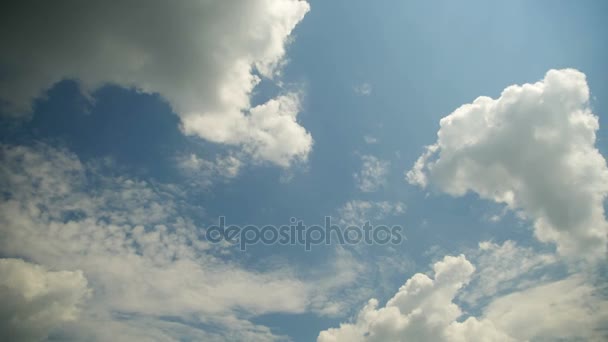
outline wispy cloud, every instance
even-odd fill
[[[378,159],[377,157],[370,155],[363,155],[361,158],[362,162],[362,166],[360,171],[354,174],[354,179],[357,187],[364,192],[372,192],[377,190],[386,184],[387,178],[389,171],[390,162]]]
[[[278,339],[267,328],[253,325],[247,317],[273,312],[298,313],[309,311],[334,315],[341,313],[342,290],[357,283],[358,267],[346,266],[347,255],[338,255],[327,271],[300,278],[287,266],[264,272],[243,268],[236,262],[218,257],[220,251],[205,241],[203,229],[194,224],[201,219],[190,215],[200,208],[189,204],[181,197],[184,192],[179,186],[141,181],[116,174],[108,175],[98,163],[82,163],[72,152],[43,145],[32,147],[4,145],[1,152],[0,189],[9,197],[0,202],[0,248],[5,254],[18,256],[49,268],[74,272],[82,271],[94,295],[85,303],[79,318],[58,333],[74,336],[82,333],[95,316],[107,320],[109,326],[99,326],[98,330],[111,326],[124,329],[130,334],[146,334],[136,328],[154,325],[158,329],[171,328],[162,332],[178,339],[174,334],[180,331],[188,336],[206,335],[219,339],[231,336],[261,340]],[[128,313],[133,317],[128,326],[114,313]],[[162,316],[177,317],[192,324],[163,321]],[[213,324],[215,328],[206,331],[204,324]],[[9,282],[16,273],[6,274]]]
[[[364,82],[353,87],[353,91],[358,95],[363,96],[367,96],[371,95],[373,89],[372,88],[371,84]]]

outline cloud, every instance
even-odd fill
[[[361,157],[363,165],[360,172],[354,174],[354,177],[356,185],[362,192],[373,192],[385,185],[387,176],[389,171],[390,162],[388,161],[381,160],[371,155],[364,155]]]
[[[347,254],[339,253],[327,267],[314,274],[300,275],[286,264],[268,271],[259,271],[241,266],[238,261],[223,257],[224,247],[210,244],[204,238],[204,227],[200,227],[202,208],[189,204],[182,188],[174,185],[149,182],[128,178],[113,171],[109,175],[103,164],[95,161],[83,163],[71,152],[42,145],[32,147],[0,145],[0,191],[4,194],[0,203],[0,251],[4,254],[30,260],[49,268],[83,272],[93,293],[79,319],[55,334],[78,340],[108,340],[106,329],[124,330],[125,336],[138,336],[147,341],[153,330],[169,340],[197,339],[208,340],[253,340],[264,341],[281,339],[266,327],[253,324],[249,318],[268,313],[301,313],[310,311],[325,315],[339,315],[348,300],[348,289],[360,287],[360,275],[364,267],[353,262]]]
[[[364,141],[368,144],[374,144],[378,143],[378,139],[374,137],[369,135],[365,135],[364,137]]]
[[[354,256],[356,255],[344,247],[337,246],[334,253],[330,259],[331,261],[329,268],[320,270],[313,270],[312,273],[320,273],[313,276],[316,280],[315,285],[319,290],[311,300],[311,311],[323,316],[332,317],[344,317],[352,308],[361,304],[361,299],[371,295],[374,286],[366,276],[369,271],[369,265]]]
[[[468,282],[471,275],[475,269],[472,264],[463,255],[456,257],[448,256],[434,265],[434,278],[419,273],[410,278],[388,302],[385,307],[379,308],[377,299],[371,299],[358,315],[354,323],[341,324],[340,328],[334,328],[320,332],[318,342],[360,341],[496,341],[498,337],[502,341],[509,341],[508,336],[493,329],[490,323],[480,322],[473,318],[461,323],[456,321],[462,314],[461,309],[452,302],[458,290]]]
[[[605,329],[605,323],[608,319],[608,302],[585,278],[579,275],[575,275],[562,280],[541,285],[507,295],[493,301],[484,311],[484,319],[491,320],[500,329],[507,331],[518,340],[542,340],[546,341],[569,340],[604,341],[608,335]]]
[[[0,33],[4,48],[0,58],[3,74],[0,84],[0,95],[5,111],[16,115],[31,112],[33,100],[43,95],[46,90],[62,79],[77,79],[84,93],[89,94],[105,84],[114,84],[146,93],[159,94],[181,118],[183,132],[217,143],[242,147],[260,161],[268,161],[283,166],[306,158],[312,147],[312,137],[296,120],[300,108],[298,92],[286,92],[260,105],[253,106],[250,99],[253,90],[262,78],[273,80],[277,78],[284,63],[285,47],[293,29],[309,10],[308,2],[293,0],[262,0],[227,2],[198,1],[179,3],[157,0],[148,2],[144,10],[136,0],[110,4],[103,1],[84,3],[70,1],[11,4],[0,11],[0,17],[6,29]]]
[[[140,341],[179,341],[190,340],[215,342],[230,341],[252,341],[257,342],[288,341],[286,337],[273,334],[268,327],[253,324],[249,321],[236,319],[229,317],[204,322],[163,320],[152,317],[121,313],[114,316],[119,316],[123,319],[117,319],[108,315],[98,314],[86,316],[75,322],[65,323],[63,331],[52,336],[53,340],[96,341],[115,341],[119,342]],[[212,328],[206,330],[200,329],[201,325]],[[217,328],[229,326],[229,331]]]
[[[81,271],[51,271],[41,266],[16,259],[0,259],[0,309],[0,339],[7,341],[36,341],[42,339],[50,332],[64,323],[77,319],[80,313],[80,307],[90,294],[86,279]]]
[[[177,165],[179,169],[192,183],[206,187],[212,185],[216,179],[221,179],[228,180],[236,177],[239,173],[243,163],[238,157],[232,154],[228,154],[223,156],[218,156],[213,160],[208,160],[193,153],[186,155],[182,155],[177,158]]]
[[[338,211],[339,223],[344,226],[363,226],[366,221],[371,221],[372,224],[379,224],[373,221],[380,221],[388,216],[394,216],[404,214],[406,206],[401,202],[353,200],[346,203]]]
[[[354,86],[353,89],[356,94],[362,96],[367,96],[371,95],[372,91],[372,86],[368,83],[361,83],[361,84]]]
[[[488,241],[479,243],[479,249],[471,253],[479,270],[473,276],[470,285],[461,294],[459,298],[469,304],[475,304],[481,300],[491,298],[514,288],[533,285],[541,277],[545,276],[559,264],[559,258],[549,253],[539,253],[532,249],[519,246],[513,241],[509,240],[499,244]]]
[[[462,196],[470,191],[476,193],[482,198],[505,204],[509,208],[534,221],[535,236],[542,242],[554,242],[562,255],[592,259],[606,256],[608,226],[604,214],[603,202],[608,193],[608,169],[604,158],[595,147],[596,132],[599,128],[598,118],[592,113],[588,103],[589,91],[584,74],[574,69],[549,70],[543,80],[533,84],[507,86],[498,99],[480,97],[470,104],[465,104],[441,120],[437,143],[428,147],[406,176],[409,183],[423,186],[432,185],[453,196]]]
[[[544,283],[537,283],[524,290],[517,290],[501,297],[494,297],[478,317],[465,314],[456,302],[457,296],[470,281],[476,269],[463,255],[457,257],[447,256],[433,265],[433,277],[419,273],[412,276],[384,306],[380,308],[377,299],[371,299],[359,313],[352,323],[342,323],[339,328],[333,328],[320,332],[317,342],[364,341],[500,341],[555,340],[559,339],[600,341],[607,336],[601,329],[608,316],[608,300],[580,274],[571,275],[562,280]]]

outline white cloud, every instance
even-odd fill
[[[494,322],[497,328],[507,331],[518,340],[536,340],[545,341],[568,340],[605,341],[608,336],[608,332],[605,331],[605,324],[608,320],[608,302],[597,289],[590,285],[584,277],[575,275],[562,280],[541,285],[507,295],[493,301],[484,311],[484,318]]]
[[[131,314],[127,314],[123,321],[110,316],[101,314],[96,314],[82,317],[79,321],[65,324],[63,335],[59,333],[59,340],[92,341],[114,341],[118,342],[145,341],[155,342],[160,341],[177,341],[190,340],[215,342],[230,341],[249,341],[260,342],[283,341],[288,340],[283,336],[278,336],[272,333],[269,328],[253,324],[249,321],[235,319],[231,317],[226,317],[215,320],[204,321],[205,325],[215,327],[206,331],[197,327],[201,322],[193,321],[177,322],[169,320],[162,320],[149,317]],[[229,332],[216,327],[230,327]]]
[[[346,203],[338,211],[339,223],[344,226],[363,226],[366,221],[371,221],[372,224],[379,224],[379,221],[388,216],[394,216],[404,214],[406,206],[401,202],[379,201],[373,201],[353,200]]]
[[[371,95],[372,91],[372,86],[368,83],[361,83],[361,84],[354,86],[353,89],[356,94],[363,96],[367,96]]]
[[[168,314],[177,314],[183,310],[196,312],[221,313],[237,307],[255,313],[277,311],[300,312],[306,307],[306,298],[294,295],[304,292],[304,285],[288,274],[281,274],[280,270],[272,274],[262,274],[242,270],[238,266],[216,259],[206,252],[211,248],[202,238],[202,233],[187,216],[183,216],[175,195],[169,194],[170,188],[156,188],[151,183],[91,174],[91,170],[68,152],[49,148],[38,150],[22,147],[13,148],[5,146],[3,150],[3,164],[0,170],[3,191],[10,194],[9,199],[0,204],[1,235],[0,250],[10,255],[15,255],[63,269],[83,268],[92,285],[102,287],[109,297],[103,301],[114,309],[130,312],[155,313],[157,309]],[[99,189],[87,189],[90,184],[103,184]],[[277,300],[259,300],[272,297]]]
[[[285,96],[280,96],[261,105],[255,107],[251,109],[249,119],[250,123],[249,128],[250,141],[245,147],[245,151],[247,151],[255,158],[262,160],[267,160],[282,166],[288,166],[292,159],[305,160],[312,146],[312,137],[304,128],[297,123],[296,118],[300,106],[298,97],[294,94],[290,94]]]
[[[359,288],[362,269],[345,255],[339,254],[323,273],[297,276],[295,270],[286,265],[264,272],[242,267],[236,262],[217,257],[219,246],[209,244],[203,238],[204,230],[194,224],[191,214],[202,210],[187,203],[182,196],[182,190],[174,185],[150,183],[131,179],[118,175],[109,176],[99,163],[84,164],[71,152],[42,145],[31,147],[3,145],[0,149],[0,191],[4,194],[0,206],[0,250],[3,254],[24,258],[53,269],[82,270],[93,292],[80,319],[67,326],[61,333],[78,340],[109,339],[104,329],[123,330],[126,336],[138,336],[147,341],[154,330],[170,341],[203,336],[201,340],[279,340],[268,328],[250,323],[250,317],[267,313],[299,313],[311,311],[324,315],[339,315],[349,299],[344,297],[349,288]],[[166,322],[162,317],[177,317],[179,322]],[[128,321],[122,320],[120,315],[128,315]]]
[[[80,313],[80,307],[90,294],[85,277],[81,271],[51,271],[43,267],[17,259],[0,259],[0,322],[0,339],[4,340],[35,341],[42,339],[50,332],[66,322],[76,320]]]
[[[469,191],[477,193],[480,197],[501,203],[533,220],[536,238],[544,242],[554,242],[562,255],[587,258],[606,257],[608,224],[605,220],[603,202],[608,193],[608,169],[604,158],[595,147],[596,132],[599,128],[598,119],[591,111],[588,103],[589,91],[584,73],[571,69],[549,70],[543,80],[533,84],[515,85],[506,88],[498,99],[479,97],[473,103],[462,106],[441,120],[437,142],[429,147],[407,174],[407,181],[424,187],[430,184],[453,196],[461,196]]]
[[[361,155],[362,163],[362,167],[360,172],[354,174],[355,183],[360,190],[364,192],[373,192],[385,185],[389,170],[390,162],[378,159],[377,157],[370,155]]]
[[[365,135],[364,137],[364,141],[368,144],[374,144],[378,143],[378,139],[374,137],[369,135]]]
[[[179,156],[177,159],[177,166],[189,179],[192,183],[206,187],[210,186],[217,179],[222,179],[226,180],[234,178],[238,175],[242,166],[242,161],[234,155],[230,154],[222,156],[218,156],[213,160],[207,160],[193,153],[192,154]]]
[[[457,257],[448,256],[434,265],[434,278],[419,273],[410,278],[388,302],[385,307],[379,308],[377,299],[371,299],[358,315],[354,323],[341,324],[340,328],[335,328],[320,332],[318,342],[359,341],[507,341],[508,337],[503,333],[497,331],[487,322],[479,322],[474,317],[462,323],[455,321],[461,316],[462,310],[452,302],[459,289],[467,283],[475,268],[462,255]]]
[[[313,272],[319,272],[313,277],[316,279],[315,286],[320,290],[313,297],[311,301],[311,307],[312,311],[320,315],[332,317],[343,317],[353,307],[361,304],[361,299],[370,296],[372,292],[372,285],[366,275],[369,270],[368,265],[355,258],[353,254],[347,249],[337,246],[334,254],[331,259],[331,267],[324,270],[313,270]]]
[[[508,290],[525,285],[531,286],[552,266],[558,264],[558,259],[555,255],[547,253],[539,253],[530,248],[526,248],[519,246],[513,241],[508,240],[501,244],[486,241],[479,243],[479,250],[472,253],[475,263],[478,267],[478,271],[474,275],[470,284],[459,298],[470,304],[475,304],[481,299],[491,298]]]
[[[339,328],[333,328],[320,332],[318,342],[397,341],[495,341],[499,342],[536,340],[545,341],[558,339],[599,341],[606,337],[606,332],[600,329],[608,317],[608,300],[581,275],[572,275],[562,280],[536,285],[521,291],[517,290],[507,295],[493,299],[479,317],[467,316],[456,303],[455,299],[474,274],[476,268],[462,255],[457,257],[447,256],[433,265],[434,277],[419,273],[411,277],[383,307],[378,307],[378,301],[372,298],[351,323],[342,323]]]
[[[218,143],[241,146],[256,158],[286,167],[295,160],[305,160],[312,147],[312,136],[295,120],[300,108],[297,93],[289,92],[254,107],[249,98],[262,77],[271,80],[277,76],[284,61],[285,46],[294,28],[309,10],[308,2],[293,0],[261,0],[226,2],[195,1],[184,3],[148,1],[144,11],[136,0],[110,4],[103,1],[83,3],[59,2],[15,5],[5,8],[0,15],[5,29],[0,32],[3,48],[0,63],[6,73],[0,82],[0,96],[10,113],[29,113],[33,99],[40,97],[55,83],[63,79],[77,79],[86,95],[108,83],[159,95],[168,102],[181,119],[183,132]]]

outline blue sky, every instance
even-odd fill
[[[171,5],[162,1],[152,2],[147,13],[125,5],[89,4],[76,9],[15,6],[3,10],[5,52],[0,60],[2,187],[0,270],[10,289],[3,300],[18,303],[1,313],[22,318],[20,310],[39,314],[27,322],[2,323],[0,335],[15,340],[251,340],[335,341],[470,340],[504,340],[605,339],[608,314],[605,286],[606,246],[607,144],[608,58],[604,2],[514,1],[499,4],[482,1],[380,2],[263,0],[248,3]],[[371,223],[403,226],[406,239],[401,245],[313,246],[254,245],[242,252],[233,246],[208,244],[204,232],[222,216],[236,225],[284,225],[293,217],[308,224],[321,224],[328,215],[341,225]],[[39,282],[50,284],[43,294],[19,292]],[[464,108],[482,95],[503,102]],[[59,307],[53,311],[35,296],[55,298]],[[510,94],[507,86],[538,83]],[[419,160],[424,180],[410,175]],[[437,146],[429,160],[424,158],[428,145]],[[428,288],[419,299],[410,287]],[[370,298],[378,299],[376,306],[363,308]],[[50,13],[45,24],[38,13]],[[560,297],[551,302],[542,293]]]

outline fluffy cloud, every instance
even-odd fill
[[[318,342],[357,341],[506,341],[511,340],[507,335],[494,329],[490,322],[481,322],[472,317],[462,323],[455,321],[462,315],[462,311],[453,301],[459,289],[467,283],[475,268],[463,255],[456,257],[448,256],[434,265],[434,278],[419,273],[410,278],[388,302],[385,307],[379,308],[377,299],[371,299],[358,315],[355,322],[351,324],[342,324],[340,327],[321,332],[318,338]]]
[[[183,132],[218,143],[241,146],[256,158],[284,166],[307,157],[312,145],[312,136],[295,120],[299,110],[298,94],[288,92],[255,107],[249,101],[253,90],[262,78],[275,79],[284,61],[286,43],[292,31],[309,9],[308,2],[295,0],[263,0],[224,2],[195,1],[184,3],[157,0],[148,2],[144,9],[137,0],[111,4],[102,1],[83,3],[76,1],[21,3],[3,7],[0,17],[5,28],[0,34],[4,50],[0,58],[3,76],[0,82],[0,95],[5,111],[18,114],[31,111],[32,101],[61,79],[77,79],[86,95],[107,83],[135,89],[141,92],[159,94],[181,118]]]
[[[378,159],[377,157],[370,155],[361,155],[362,167],[360,172],[354,174],[355,183],[360,190],[364,192],[372,192],[377,190],[383,186],[386,182],[386,178],[389,171],[390,162]]]
[[[0,145],[0,190],[3,196],[0,202],[0,250],[2,254],[23,258],[53,269],[82,270],[93,293],[79,320],[67,325],[57,335],[78,340],[110,340],[106,329],[112,329],[141,340],[152,340],[153,332],[167,340],[189,339],[266,341],[280,339],[266,327],[253,324],[249,319],[254,316],[267,313],[299,313],[311,311],[326,315],[339,315],[345,305],[343,297],[350,287],[360,288],[363,266],[354,262],[347,253],[339,253],[327,267],[314,274],[300,274],[286,265],[264,272],[242,267],[238,262],[218,255],[226,256],[224,247],[208,244],[204,238],[204,230],[193,224],[202,208],[191,206],[182,196],[184,190],[174,185],[144,182],[113,174],[108,176],[104,164],[96,161],[84,164],[71,152],[42,145],[32,147]],[[179,322],[167,321],[161,317],[179,318]]]
[[[461,254],[457,257],[447,256],[433,265],[434,277],[419,273],[411,277],[382,308],[376,299],[371,299],[352,323],[342,323],[339,328],[333,328],[320,332],[318,342],[363,341],[499,341],[555,340],[559,339],[599,341],[606,337],[601,327],[608,317],[608,300],[581,275],[572,275],[562,280],[532,285],[523,290],[517,290],[507,295],[493,299],[483,310],[479,317],[466,316],[456,303],[458,295],[474,274],[476,268]]]
[[[430,184],[453,196],[461,196],[470,191],[476,193],[482,198],[501,203],[534,221],[535,236],[542,242],[554,242],[562,255],[591,258],[606,256],[608,226],[604,214],[603,202],[608,192],[608,169],[604,158],[595,147],[596,132],[599,128],[598,118],[592,113],[588,103],[589,91],[584,74],[574,69],[549,70],[543,80],[533,84],[507,86],[498,99],[479,97],[473,103],[462,106],[441,120],[437,142],[429,147],[407,174],[407,181],[424,187]]]
[[[81,271],[50,271],[43,267],[17,259],[0,259],[0,309],[0,339],[7,341],[35,341],[45,337],[48,333],[62,324],[76,319],[79,315],[79,307],[90,294],[85,277]]]

